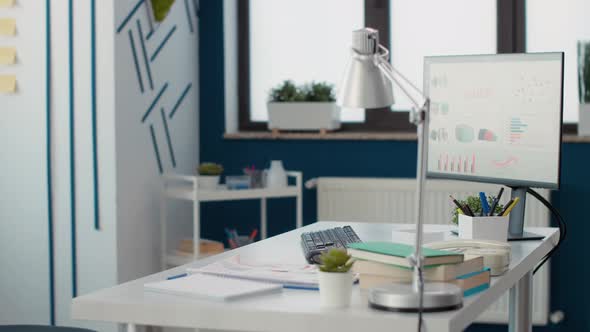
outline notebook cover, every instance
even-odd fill
[[[390,256],[394,256],[404,258],[408,257],[414,253],[414,246],[399,243],[387,242],[361,242],[359,243],[353,243],[348,245],[349,248]],[[427,258],[430,257],[461,256],[463,254],[428,248],[423,248],[422,251],[423,256]]]

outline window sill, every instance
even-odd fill
[[[249,132],[225,133],[222,137],[227,140],[312,140],[357,141],[416,141],[417,137],[416,133],[398,132],[330,132],[323,134],[316,132],[291,132],[281,133],[276,136],[273,133],[265,131],[253,131]],[[590,137],[584,137],[571,134],[563,134],[563,143],[590,143]]]
[[[411,132],[409,133],[399,132],[395,133],[381,132],[328,132],[324,134],[317,132],[286,132],[275,135],[271,132],[263,131],[253,131],[249,132],[228,133],[224,134],[224,139],[231,140],[338,140],[383,141],[413,141],[417,140],[416,133]]]

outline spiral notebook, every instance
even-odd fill
[[[194,274],[186,277],[145,284],[143,290],[155,292],[183,296],[198,299],[220,301],[228,301],[245,297],[276,292],[280,292],[282,288],[280,285],[236,279],[200,274]]]

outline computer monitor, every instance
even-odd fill
[[[534,187],[558,189],[560,181],[560,157],[563,95],[563,52],[549,53],[444,56],[426,57],[424,69],[424,91],[430,100],[430,110],[427,177],[432,178],[442,178],[495,183],[516,187]]]

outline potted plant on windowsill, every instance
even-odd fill
[[[319,283],[321,307],[340,308],[349,306],[352,292],[353,274],[351,270],[353,263],[351,256],[344,250],[340,249],[332,249],[319,256],[322,263],[319,267]]]
[[[292,81],[287,80],[280,85],[271,90],[267,107],[268,107],[269,116],[268,127],[274,132],[280,130],[301,130],[310,131],[319,130],[321,133],[329,130],[335,130],[340,128],[340,109],[335,102],[334,89],[332,85],[324,82],[313,82],[300,87],[296,86]]]
[[[579,115],[578,134],[581,136],[590,136],[590,41],[578,41],[578,78],[580,106],[579,107]]]
[[[208,162],[206,162],[199,165],[198,170],[198,188],[205,190],[213,190],[217,189],[220,180],[220,176],[223,172],[223,166],[219,164]]]

